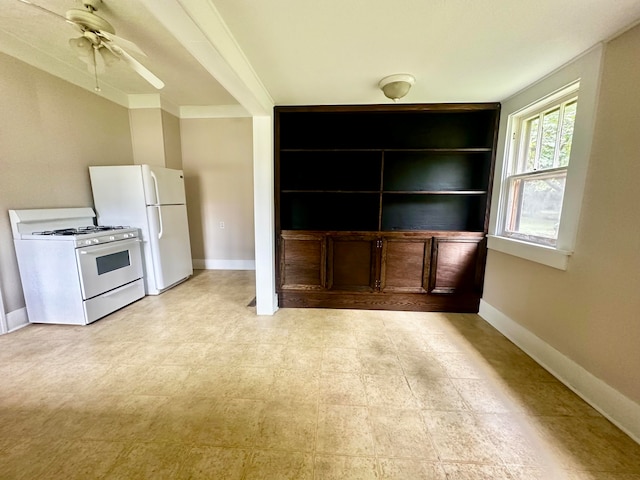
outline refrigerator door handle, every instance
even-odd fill
[[[161,208],[159,205],[152,206],[157,209],[158,217],[158,239],[161,239],[163,235],[163,224]]]
[[[156,194],[155,201],[156,202],[152,202],[158,204],[160,203],[160,198],[157,178],[155,174],[151,169],[150,172],[149,172],[154,184],[155,196]]]

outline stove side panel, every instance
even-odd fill
[[[30,323],[45,323],[86,325],[79,279],[76,263],[75,250],[71,242],[52,240],[14,240],[28,317]]]

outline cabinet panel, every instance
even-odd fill
[[[346,236],[328,237],[328,288],[332,290],[353,291],[374,291],[376,278],[376,252],[377,238],[373,236]]]
[[[295,237],[283,235],[281,239],[280,252],[280,285],[282,289],[324,289],[325,283],[326,244],[324,235],[300,235]]]
[[[404,239],[400,238],[396,239],[387,238],[383,240],[381,270],[381,291],[386,292],[419,293],[426,293],[428,286],[428,277],[431,249],[431,239]]]
[[[470,239],[460,238],[433,238],[434,243],[429,286],[431,293],[465,293],[479,290],[478,275],[481,266],[483,239],[477,238]]]

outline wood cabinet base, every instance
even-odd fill
[[[334,308],[380,310],[453,312],[466,313],[477,313],[479,308],[480,295],[471,293],[454,295],[422,294],[387,294],[380,292],[370,293],[318,292],[280,291],[279,296],[279,306],[283,308]]]
[[[486,246],[483,232],[308,232],[284,231],[281,235],[278,247],[280,258],[279,267],[279,307],[308,307],[419,311],[477,312],[481,295]]]

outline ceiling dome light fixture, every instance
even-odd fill
[[[415,78],[409,74],[394,74],[381,79],[378,85],[386,97],[391,99],[396,102],[407,94],[412,86],[415,82]]]

